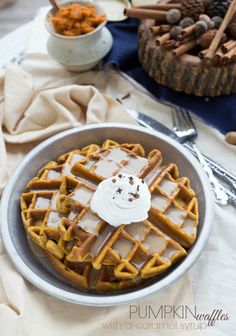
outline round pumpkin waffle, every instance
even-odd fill
[[[26,231],[31,239],[42,248],[47,258],[56,270],[75,287],[93,291],[107,292],[132,287],[148,278],[154,277],[166,271],[178,260],[186,256],[188,248],[192,246],[196,239],[198,220],[198,203],[194,192],[191,188],[189,179],[185,177],[179,177],[178,167],[173,163],[162,165],[162,153],[156,149],[151,151],[146,157],[143,147],[139,144],[119,144],[108,139],[100,146],[93,144],[79,150],[74,150],[59,157],[57,161],[52,161],[45,165],[27,185],[21,196],[21,206],[23,223]],[[147,183],[151,196],[151,207],[149,211],[147,220],[126,225],[121,223],[117,228],[106,222],[91,210],[90,202],[99,184],[103,181],[113,176],[121,176],[124,174],[138,177]]]

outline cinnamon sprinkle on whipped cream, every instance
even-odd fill
[[[102,219],[116,228],[122,224],[129,224],[145,220],[148,218],[148,212],[151,207],[151,196],[147,184],[137,177],[129,174],[119,173],[119,174],[110,178],[106,179],[99,184],[96,191],[93,196],[91,202],[91,210],[95,213]]]

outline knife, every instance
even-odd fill
[[[133,118],[137,119],[140,125],[153,129],[159,130],[161,133],[163,128],[163,133],[173,138],[180,143],[185,142],[177,136],[174,132],[154,119],[140,112],[137,112],[133,110],[127,110]],[[204,155],[203,156],[209,166],[214,172],[214,174],[232,188],[233,191],[236,192],[236,176],[220,164],[215,161]],[[121,71],[117,70],[120,76],[130,83],[135,89],[155,100],[157,100],[155,96],[149,92],[144,89],[140,88],[140,86],[136,83],[126,74]],[[196,158],[196,154],[190,143],[187,142],[183,144],[187,149],[191,151]],[[162,101],[162,103],[173,107],[173,105],[166,101]],[[174,133],[171,136],[170,132]]]
[[[165,126],[154,119],[140,112],[135,111],[130,109],[128,109],[129,114],[135,119],[139,122],[139,124],[145,127],[156,130],[171,137],[173,139],[182,144],[188,149],[190,150],[195,157],[197,157],[197,156],[193,147],[191,144],[191,141],[186,141],[188,142],[183,143],[183,140],[176,135],[174,131]],[[236,176],[228,170],[222,166],[222,165],[211,159],[207,156],[203,155],[205,160],[216,175],[217,176],[232,186],[235,191],[236,189]]]
[[[182,139],[179,138],[175,133],[175,132],[170,129],[156,120],[140,112],[135,111],[130,109],[127,109],[128,112],[133,118],[137,120],[140,125],[150,129],[158,131],[166,135],[180,143],[185,147],[197,158],[198,157],[194,149],[194,147],[190,141],[183,143]],[[204,155],[203,156],[205,160],[209,166],[214,172],[216,176],[217,176],[227,183],[231,185],[236,190],[236,177],[229,171],[221,165],[208,157]],[[221,186],[227,194],[229,202],[236,207],[236,195],[225,187],[222,184]]]

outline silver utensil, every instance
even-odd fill
[[[192,143],[192,145],[197,155],[199,161],[202,167],[206,173],[208,177],[214,193],[216,203],[220,204],[221,205],[227,205],[229,200],[229,198],[227,194],[224,191],[220,184],[215,177],[211,169],[206,162],[206,161],[196,145],[197,144]]]
[[[173,129],[176,135],[180,138],[183,143],[189,140],[190,139],[194,140],[193,139],[197,137],[198,133],[196,128],[190,115],[187,111],[181,108],[175,107],[174,106],[171,110],[172,113]]]
[[[170,129],[157,121],[154,119],[140,112],[128,109],[128,113],[135,119],[137,120],[139,124],[145,127],[153,130],[153,129],[163,133],[176,140],[177,142],[182,143],[182,139],[179,138],[175,132]],[[221,184],[220,183],[220,187],[227,196],[228,198],[228,202],[232,205],[236,207],[236,195]],[[198,158],[198,157],[191,142],[189,141],[188,143],[184,144],[183,143],[184,147],[188,148],[194,156]],[[222,196],[222,204],[224,204],[226,196]],[[205,160],[205,156],[203,156],[204,158]],[[217,190],[217,194],[218,196],[218,192]]]
[[[185,140],[192,139],[196,138],[198,134],[196,128],[190,115],[187,111],[181,108],[172,109],[173,129],[179,138],[184,138]],[[206,161],[195,143],[191,140],[191,146],[194,150],[201,165],[208,177],[214,193],[216,203],[221,204],[219,205],[224,205],[228,204],[229,198],[222,188],[218,181],[215,177],[212,170]]]
[[[213,173],[211,169],[206,162],[206,161],[201,153],[197,147],[193,142],[192,145],[198,157],[200,163],[208,176],[214,192],[216,203],[223,205],[226,205],[228,202],[236,207],[236,196],[230,190],[226,189],[223,185],[218,182]]]
[[[214,172],[214,174],[228,184],[234,189],[232,190],[236,190],[236,176],[231,172],[220,164],[207,156],[203,154],[204,158],[210,167]],[[159,100],[151,93],[138,84],[133,80],[126,74],[118,70],[117,69],[117,73],[127,81],[138,91],[152,99],[170,107],[174,109],[178,109],[178,106],[175,105],[168,102],[164,100]],[[196,158],[196,154],[193,148],[189,142],[185,143],[183,142],[187,141],[185,137],[181,138],[176,136],[175,140],[176,140],[181,143],[183,143],[185,147],[192,152],[192,153]],[[141,123],[140,124],[146,127],[151,128],[145,120],[143,122],[142,117],[146,115],[142,114],[142,116],[140,119]],[[167,132],[168,133],[164,133],[172,137],[169,133],[170,130],[166,127],[165,128]],[[151,120],[150,125],[155,124],[155,120],[151,117],[152,121]],[[159,122],[159,126],[162,127],[162,126]],[[189,136],[189,140],[191,139]]]
[[[192,145],[188,140],[193,140],[197,137],[198,133],[190,114],[187,110],[180,107],[175,106],[171,106],[172,110],[173,129],[175,133],[179,138],[186,148],[187,147],[194,155],[194,149]],[[206,156],[202,154],[205,160],[208,165],[213,171],[215,175],[221,179],[230,186],[235,193],[236,191],[236,177],[218,163],[212,160]]]

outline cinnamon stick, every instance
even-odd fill
[[[159,26],[154,26],[150,27],[150,32],[156,34],[160,33],[161,34],[166,33],[170,31],[172,27],[171,25],[157,25]]]
[[[235,44],[234,48],[232,48],[229,52],[225,54],[222,60],[222,62],[223,64],[227,64],[231,62],[233,55],[235,55],[236,51],[236,46]]]
[[[167,25],[163,25],[159,26],[161,27],[161,33],[166,33],[170,31],[172,27],[173,26],[169,25],[165,24]]]
[[[161,25],[157,26],[153,26],[149,28],[151,33],[156,34],[160,34],[158,33],[162,34],[167,33],[171,30],[172,26],[170,25]]]
[[[148,9],[161,10],[167,11],[171,9],[181,9],[182,7],[183,6],[179,3],[170,3],[168,4],[164,4],[148,5],[143,5],[135,7],[132,8]]]
[[[168,40],[163,43],[163,47],[167,49],[169,49],[174,48],[176,44],[176,40],[172,39]]]
[[[236,45],[236,41],[234,40],[229,40],[228,42],[224,43],[221,47],[221,48],[223,52],[223,53],[227,53]]]
[[[192,40],[188,42],[183,44],[179,47],[177,48],[172,51],[172,55],[175,57],[178,57],[182,55],[193,48],[197,45],[197,41],[195,40],[196,39]]]
[[[230,22],[235,14],[236,10],[236,0],[233,0],[230,5],[225,16],[221,25],[212,41],[207,53],[205,56],[205,59],[208,60],[212,60],[213,57],[219,45],[223,34]]]
[[[190,26],[183,29],[181,34],[180,39],[190,35],[195,31],[196,25],[197,24],[194,24]]]
[[[157,46],[161,46],[162,44],[170,39],[170,33],[167,33],[161,36],[156,39],[156,44]]]
[[[165,22],[166,20],[166,11],[153,10],[149,9],[130,8],[125,8],[124,11],[124,15],[131,18],[142,19],[155,19],[156,21]]]
[[[220,63],[223,58],[224,54],[222,50],[221,49],[220,47],[216,52],[212,60],[214,64],[216,64]]]
[[[193,40],[193,37],[191,36],[189,36],[181,40],[177,40],[175,46],[177,48],[184,44],[185,44]]]
[[[203,59],[208,51],[208,48],[199,52],[199,56],[202,60]]]
[[[161,31],[161,26],[153,26],[151,27],[150,28],[150,32],[154,34],[159,34]]]

